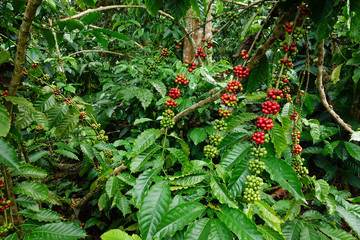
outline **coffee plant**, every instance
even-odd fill
[[[360,238],[360,130],[359,90],[360,68],[360,3],[355,0],[287,0],[271,1],[155,0],[135,1],[57,0],[0,0],[1,17],[0,24],[0,239],[11,240],[70,240],[83,239],[156,240],[207,239],[232,240],[325,239],[354,240]]]

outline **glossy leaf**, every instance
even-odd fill
[[[143,131],[137,138],[135,141],[133,151],[134,154],[137,154],[142,152],[155,143],[156,139],[162,135],[164,133],[160,130],[156,129],[150,129]]]
[[[16,203],[21,206],[25,208],[33,211],[36,212],[40,211],[39,204],[31,198],[23,195],[21,195],[16,198]]]
[[[154,169],[149,169],[144,172],[137,177],[135,187],[134,185],[133,193],[133,197],[135,201],[135,205],[138,206],[141,204],[144,197],[145,193],[149,187],[153,180],[160,170],[161,169],[152,168]]]
[[[193,186],[201,182],[205,179],[206,175],[184,175],[186,176],[172,177],[168,179],[172,182],[169,182],[173,185],[186,186]]]
[[[290,202],[290,206],[287,212],[286,213],[285,220],[289,221],[295,219],[296,215],[297,217],[300,212],[301,208],[301,202],[297,201],[294,199]]]
[[[187,203],[179,204],[165,214],[161,221],[157,227],[157,232],[154,237],[162,238],[167,235],[172,237],[175,233],[175,232],[182,229],[187,225],[193,221],[203,213],[206,209],[202,204],[194,202],[189,202]]]
[[[229,178],[229,183],[228,188],[233,197],[237,197],[240,196],[243,191],[245,187],[246,176],[250,174],[250,170],[248,168],[248,163],[245,161],[243,161],[236,165],[235,169],[232,170],[230,180]]]
[[[112,176],[106,181],[105,190],[108,195],[110,199],[111,198],[116,194],[116,192],[120,191],[120,184],[119,180],[116,176]]]
[[[14,186],[14,192],[18,194],[22,194],[30,197],[34,199],[35,200],[46,200],[49,196],[49,191],[46,185],[36,181],[24,181],[20,183],[19,183]]]
[[[282,232],[286,240],[299,240],[300,238],[300,234],[304,227],[304,223],[300,220],[298,219],[296,219],[292,221],[286,223],[282,230]]]
[[[126,214],[131,213],[130,204],[128,200],[125,196],[121,196],[117,198],[115,202],[116,207],[121,211],[124,217],[125,217]]]
[[[265,164],[266,170],[270,175],[272,179],[278,182],[283,188],[287,190],[293,195],[296,200],[300,200],[306,203],[304,196],[302,192],[302,184],[299,180],[295,172],[296,171],[281,159],[274,157],[269,156],[269,157],[264,158],[264,160],[263,160]]]
[[[163,0],[145,0],[145,5],[149,13],[154,16],[155,15],[156,15],[159,9],[160,9],[164,2]]]
[[[67,105],[63,104],[62,105],[58,105],[53,108],[47,113],[48,115],[49,122],[49,126],[50,128],[54,127],[63,120],[63,119],[67,113],[69,108],[68,107]]]
[[[19,214],[25,217],[33,219],[38,221],[45,222],[53,222],[58,221],[62,219],[62,216],[58,213],[49,209],[41,209],[38,211],[33,211],[29,209],[25,209],[21,211],[20,210]]]
[[[186,231],[184,235],[184,239],[189,240],[207,240],[209,236],[209,234],[211,227],[212,223],[210,218],[201,218],[193,223],[193,224],[189,226],[187,231]]]
[[[322,179],[318,179],[320,180],[316,180],[313,182],[315,186],[315,196],[319,201],[324,202],[325,202],[326,197],[329,193],[330,189],[330,187],[328,183]]]
[[[165,98],[166,94],[166,87],[164,83],[158,80],[152,79],[148,81],[153,85],[153,86],[159,93],[161,97]]]
[[[341,229],[337,228],[335,228],[332,226],[323,222],[320,222],[321,228],[320,226],[320,231],[328,236],[333,240],[356,240],[356,238],[349,233]]]
[[[248,82],[247,89],[248,92],[252,92],[258,88],[263,83],[268,79],[269,75],[269,71],[268,60],[265,54],[260,60],[255,66],[250,73]]]
[[[39,98],[35,100],[34,104],[34,108],[38,111],[43,112],[45,112],[52,108],[55,104],[55,95],[51,93],[52,94],[48,94],[40,96]]]
[[[303,227],[300,234],[300,240],[306,240],[310,239],[315,240],[319,240],[321,239],[319,234],[316,230],[315,228],[310,225],[305,225],[304,229]]]
[[[12,169],[19,169],[19,163],[16,152],[15,151],[13,147],[6,141],[2,138],[0,136],[0,163],[5,165],[11,168]]]
[[[238,208],[238,204],[237,203],[230,194],[228,190],[225,186],[225,185],[220,183],[214,176],[211,176],[210,182],[210,186],[214,195],[218,199],[220,203],[225,204],[232,208]]]
[[[168,151],[183,165],[187,164],[189,162],[189,158],[184,154],[182,150],[175,148],[167,148]]]
[[[71,159],[78,160],[80,159],[72,152],[62,149],[58,149],[53,151],[61,155]]]
[[[340,217],[344,219],[344,221],[348,223],[348,224],[358,237],[360,237],[360,217],[359,217],[350,211],[347,210],[343,207],[339,205],[336,205],[336,210]]]
[[[27,164],[22,164],[24,165],[20,165],[19,169],[12,172],[11,175],[12,176],[18,176],[36,178],[44,178],[47,176],[47,172],[43,169],[38,167]]]
[[[229,132],[235,129],[235,128],[240,126],[244,123],[248,121],[250,121],[257,118],[258,116],[259,115],[252,113],[247,112],[243,113],[239,113],[241,114],[235,116],[231,118],[227,126],[227,131]]]
[[[285,240],[285,239],[281,234],[270,227],[268,226],[257,225],[258,230],[262,233],[266,240]]]
[[[249,132],[244,130],[245,131],[233,133],[226,135],[219,145],[217,147],[220,152],[225,151],[227,148],[232,147],[236,144],[238,144],[248,136],[249,136]]]
[[[4,105],[0,105],[0,137],[6,137],[10,129],[10,122],[11,124],[9,113],[5,107]]]
[[[271,140],[274,145],[276,152],[279,156],[284,152],[287,146],[287,143],[284,131],[280,125],[276,122],[274,120],[273,125],[274,125],[273,129],[270,132]]]
[[[115,148],[112,144],[104,143],[105,142],[101,142],[99,143],[94,145],[94,149],[95,148],[102,151],[117,151],[116,146]]]
[[[197,145],[202,142],[206,139],[207,135],[206,130],[205,132],[204,128],[197,128],[193,129],[190,133],[190,137],[194,143],[196,145]]]
[[[145,197],[143,203],[140,208],[139,213],[139,226],[142,238],[145,240],[152,239],[152,237],[156,231],[156,228],[165,214],[169,206],[171,200],[171,196],[170,189],[168,183],[164,182],[157,183],[153,186]]]
[[[243,212],[237,209],[230,208],[225,205],[221,205],[221,212],[216,210],[216,214],[219,218],[237,237],[242,240],[257,240],[264,239],[262,234],[258,231],[255,224],[249,219],[247,217]]]
[[[160,145],[154,144],[141,153],[135,156],[132,161],[130,165],[130,169],[132,172],[136,172],[152,157],[157,151],[161,149]]]
[[[217,219],[211,219],[211,227],[208,240],[209,239],[214,240],[224,240],[224,239],[228,240],[232,240],[233,238],[233,236],[227,226],[220,220],[216,218]]]
[[[64,222],[59,222],[57,223],[53,223],[45,224],[35,229],[30,236],[34,236],[32,235],[38,236],[45,239],[58,240],[74,240],[86,237],[86,234],[84,230],[79,226],[72,223]],[[33,238],[31,239],[35,239],[37,238]]]
[[[232,148],[226,152],[224,156],[221,160],[219,164],[219,165],[223,167],[227,170],[230,170],[234,165],[242,162],[246,157],[250,150],[252,145],[247,141],[239,143],[238,143],[232,146]],[[222,140],[225,141],[225,140],[226,139]]]
[[[283,221],[277,214],[273,208],[266,203],[262,201],[255,201],[255,205],[257,206],[259,211],[258,210],[257,215],[261,217],[268,225],[278,232],[281,233],[281,229],[280,224],[284,222]]]
[[[350,142],[344,142],[344,144],[348,152],[351,156],[357,160],[359,160],[360,162],[360,147],[357,145]]]
[[[56,136],[58,139],[62,139],[63,138],[73,131],[74,127],[75,128],[79,121],[79,115],[74,113],[69,112],[66,116],[65,115],[62,121],[57,125],[56,132]]]

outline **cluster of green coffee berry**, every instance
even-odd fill
[[[105,131],[103,130],[99,131],[99,134],[97,135],[97,139],[100,141],[107,141],[108,140],[108,136],[105,135]]]
[[[244,199],[248,202],[252,202],[261,199],[260,194],[260,190],[264,184],[263,179],[254,175],[249,175],[247,176],[246,177],[246,181],[245,183],[247,187],[245,189],[243,193],[243,195]]]
[[[296,172],[297,176],[300,178],[309,174],[309,173],[308,169],[304,166],[304,162],[306,160],[299,155],[301,154],[294,154],[293,156],[292,163]]]
[[[306,30],[298,26],[297,27],[296,26],[294,30],[293,28],[293,37],[297,40],[298,40],[304,37],[304,35],[306,31]]]
[[[158,65],[161,63],[161,59],[160,56],[156,55],[155,57],[154,55],[153,62],[148,63],[146,68],[145,68],[143,73],[145,78],[152,78],[153,74],[157,69]]]
[[[267,152],[266,148],[259,146],[258,148],[254,147],[251,148],[251,155],[255,157],[256,158],[262,157],[266,157],[267,153]]]
[[[163,117],[163,118],[160,122],[162,128],[173,128],[175,124],[174,120],[173,119],[174,115],[175,115],[173,111],[170,109],[168,109],[162,113]]]
[[[204,148],[204,154],[206,158],[211,158],[209,159],[216,157],[219,153],[218,148],[217,150],[216,146],[210,145],[206,145]]]
[[[223,136],[219,134],[215,133],[214,133],[210,135],[209,138],[210,144],[216,146],[223,140]]]
[[[227,124],[224,119],[216,119],[214,122],[214,128],[215,130],[219,130],[221,131],[226,130],[227,126]]]
[[[12,223],[5,223],[1,226],[0,227],[0,234],[2,234],[6,233],[13,228],[13,227]]]

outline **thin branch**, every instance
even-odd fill
[[[278,22],[273,31],[272,35],[262,46],[258,48],[258,50],[254,56],[252,57],[247,66],[250,70],[256,66],[260,60],[262,56],[266,53],[267,50],[271,48],[274,43],[280,36],[284,34],[284,30],[283,26],[285,22],[286,22],[290,15],[289,13],[285,13]],[[213,95],[195,104],[176,115],[173,119],[175,122],[184,117],[197,110],[198,109],[203,107],[210,103],[215,101],[221,97],[227,90],[227,88],[225,87]]]
[[[61,68],[62,73],[65,73],[64,68],[62,61],[61,55],[58,44],[55,31],[54,30],[52,27],[52,23],[53,23],[51,19],[48,19],[49,23],[49,28],[50,28],[54,38],[55,42],[56,51],[59,59],[60,70]]]
[[[101,190],[101,188],[105,185],[103,184],[98,183],[98,184],[95,189],[84,196],[84,197],[76,199],[73,199],[74,207],[79,208],[83,207],[93,196],[96,193]],[[127,167],[126,166],[122,164],[122,165],[114,169],[110,176],[115,176],[119,174],[123,171],[127,169]]]
[[[73,16],[61,19],[60,20],[60,21],[64,21],[72,19],[76,19],[84,16],[89,13],[94,12],[98,12],[112,9],[127,8],[137,8],[146,9],[146,6],[138,5],[114,5],[110,6],[104,6],[94,9],[89,9],[82,12]],[[173,20],[174,20],[174,17],[160,10],[159,9],[158,13]]]
[[[70,57],[78,54],[85,53],[104,53],[117,55],[122,56],[128,57],[132,59],[134,59],[134,57],[129,55],[124,54],[110,51],[104,50],[80,50],[82,51],[78,51],[73,53],[67,56]]]
[[[238,2],[231,0],[223,0],[224,2],[231,3],[237,5],[243,6],[247,7],[248,5],[248,4],[240,2]],[[256,7],[258,6],[253,6]]]
[[[327,101],[324,88],[322,81],[324,69],[323,70],[324,56],[324,40],[321,40],[318,45],[318,51],[317,72],[317,86],[321,100],[322,100],[323,105],[326,109],[338,123],[342,126],[350,133],[354,133],[354,130],[352,130],[350,125],[344,122],[340,117],[333,109],[333,108]]]

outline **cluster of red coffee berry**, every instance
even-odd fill
[[[40,125],[36,125],[38,126],[35,126],[35,130],[40,131],[42,130],[42,127]]]
[[[166,57],[170,56],[169,55],[168,49],[164,48],[163,48],[161,52],[161,55]]]
[[[294,143],[293,148],[295,154],[300,154],[302,151],[302,147],[300,145],[296,144],[295,145]]]
[[[198,47],[197,49],[197,53],[194,55],[197,57],[201,57],[205,58],[206,56],[206,55],[201,47]]]
[[[214,44],[211,40],[204,38],[201,40],[204,44],[204,46],[208,48],[208,49],[212,48]]]
[[[227,110],[223,108],[220,108],[218,111],[219,115],[225,118],[231,116],[232,114],[232,110]]]
[[[166,103],[165,104],[166,108],[175,108],[177,106],[177,102],[170,98],[168,98]]]
[[[245,50],[242,50],[240,54],[242,57],[242,59],[247,59],[251,56],[247,53],[247,50],[243,49]]]
[[[243,90],[243,86],[242,86],[241,82],[234,79],[232,80],[230,80],[227,85],[227,91],[231,93],[235,94],[242,91]]]
[[[272,129],[273,127],[273,121],[271,118],[261,117],[260,115],[257,119],[256,124],[257,128],[261,129],[265,131],[268,131]]]
[[[184,63],[185,63],[185,67],[187,67],[189,72],[191,72],[196,69],[196,64],[197,63],[193,62],[190,64],[188,60],[185,60]]]
[[[39,65],[39,63],[33,63],[32,66],[33,68],[37,68]]]
[[[233,70],[234,74],[240,78],[246,78],[244,77],[249,76],[250,70],[250,69],[244,66],[240,65],[236,66],[235,66]]]
[[[222,97],[221,96],[222,104],[226,105],[228,107],[233,107],[235,106],[237,101],[237,97],[236,95],[232,95],[228,93],[224,93]]]
[[[79,118],[82,119],[87,115],[85,112],[81,112]]]
[[[285,31],[289,33],[293,32],[292,31],[293,26],[293,22],[289,23],[285,23]]]
[[[176,88],[171,88],[169,92],[169,97],[173,99],[179,99],[179,98],[181,94],[180,89]]]
[[[294,113],[290,115],[290,119],[296,121],[296,118],[298,113],[295,111]]]
[[[72,98],[65,98],[65,101],[67,105],[70,105],[72,100],[70,99]]]
[[[283,92],[281,90],[269,89],[267,93],[267,95],[269,99],[274,99],[272,100],[283,98],[284,96]]]
[[[271,114],[275,115],[280,109],[280,105],[276,102],[274,101],[269,100],[265,101],[261,106],[262,108],[262,112],[265,114]]]
[[[187,78],[184,74],[180,73],[176,75],[175,82],[177,84],[184,85],[184,86],[188,84],[189,82]]]
[[[3,97],[8,97],[7,93],[5,92],[7,91],[2,91]]]

